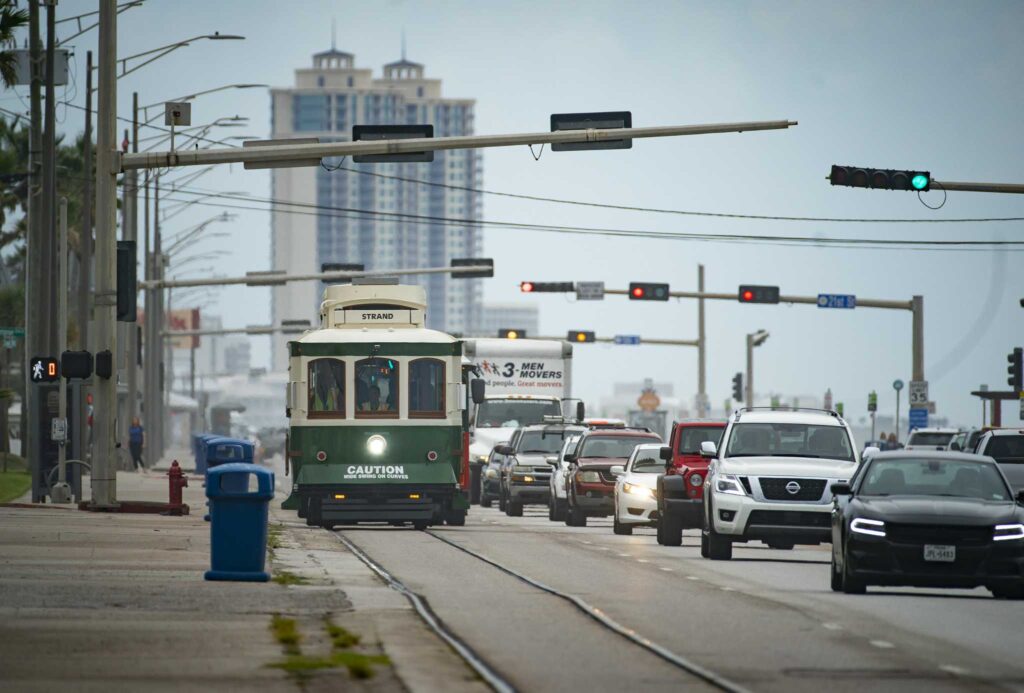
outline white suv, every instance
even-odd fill
[[[733,542],[763,541],[773,548],[790,549],[796,544],[818,544],[829,541],[832,504],[831,483],[849,481],[859,464],[854,442],[846,422],[834,412],[819,410],[787,410],[739,409],[732,417],[723,436],[720,449],[711,442],[702,443],[701,454],[711,459],[704,487],[704,527],[700,552],[706,559],[725,560],[731,559]]]
[[[549,480],[549,487],[548,514],[549,520],[557,522],[564,521],[567,509],[566,476],[568,472],[568,464],[565,460],[565,455],[574,450],[580,436],[578,434],[565,437],[565,442],[557,456],[557,460],[553,464],[554,468]]]

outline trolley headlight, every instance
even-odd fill
[[[387,445],[386,439],[380,435],[376,434],[369,437],[366,442],[366,448],[369,454],[375,456],[379,456],[385,452]]]

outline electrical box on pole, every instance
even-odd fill
[[[413,139],[425,139],[434,137],[434,129],[432,124],[415,124],[413,125],[354,125],[352,129],[352,141]],[[351,158],[356,163],[409,163],[430,162],[434,161],[434,150],[429,151],[388,154],[356,155]]]
[[[137,271],[137,259],[136,241],[128,241],[122,240],[117,242],[117,252],[116,256],[117,272],[116,282],[117,292],[117,322],[137,322],[137,298],[138,294]]]
[[[632,127],[631,111],[626,111],[620,112],[602,112],[559,114],[551,114],[550,119],[551,132],[569,130],[594,130],[620,128],[627,129]],[[585,142],[565,143],[552,143],[550,147],[551,151],[570,151],[624,149],[632,148],[632,138],[626,138],[622,139],[608,139]]]

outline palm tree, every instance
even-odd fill
[[[16,70],[17,58],[12,49],[16,47],[15,36],[16,30],[26,25],[29,19],[28,11],[24,9],[17,9],[14,0],[0,0],[0,79],[6,89],[14,86],[16,82]]]

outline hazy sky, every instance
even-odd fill
[[[938,180],[1023,181],[1024,138],[1021,134],[1024,3],[1014,2],[414,2],[149,0],[120,16],[121,56],[215,30],[246,35],[241,42],[200,42],[119,81],[119,112],[127,116],[133,89],[145,104],[236,81],[290,86],[295,68],[310,66],[312,53],[329,48],[331,19],[337,19],[337,45],[379,75],[382,64],[398,58],[404,28],[410,59],[426,64],[427,76],[443,78],[445,96],[476,98],[478,134],[545,130],[551,112],[631,109],[635,126],[791,118],[801,123],[791,130],[638,141],[630,151],[545,154],[535,163],[525,147],[484,152],[484,186],[494,190],[673,209],[753,214],[945,219],[961,217],[1024,216],[1024,198],[954,192],[939,212],[924,208],[914,194],[832,188],[825,179],[831,163],[930,169]],[[1022,253],[1009,251],[966,252],[850,249],[587,237],[487,229],[484,252],[496,260],[496,277],[485,285],[487,301],[537,301],[544,333],[559,334],[570,328],[661,337],[696,338],[696,305],[691,301],[639,305],[621,298],[578,305],[563,295],[521,296],[519,280],[603,280],[611,288],[646,278],[693,290],[698,262],[706,266],[708,290],[732,293],[740,283],[778,284],[788,294],[851,293],[863,298],[925,299],[926,372],[939,412],[963,423],[980,423],[980,405],[968,392],[983,383],[1005,390],[1006,353],[1024,341]],[[892,380],[911,378],[910,313],[878,310],[828,311],[809,306],[745,306],[720,300],[708,303],[708,389],[716,408],[729,396],[731,375],[743,367],[745,333],[764,327],[772,336],[757,352],[757,391],[820,395],[829,386],[851,414],[861,415],[870,389],[877,389],[883,414],[893,410]],[[1024,239],[1021,223],[915,224],[849,224],[750,221],[611,211],[486,196],[486,219],[688,232],[916,239]],[[696,350],[687,348],[578,346],[574,378],[578,394],[591,400],[610,392],[612,380],[670,379],[681,394],[696,392]],[[231,234],[199,247],[230,250],[226,274],[269,268],[269,214],[245,211],[232,223],[211,227]],[[251,127],[233,132],[267,136],[270,100],[264,89],[201,97],[193,106],[194,124],[237,113],[251,118]],[[269,291],[239,288],[220,291],[218,307],[228,325],[265,324],[269,319]],[[269,195],[269,175],[235,166],[207,175],[196,186]],[[85,50],[96,48],[94,32],[74,40],[77,83],[66,95],[83,104]],[[194,206],[168,224],[168,234],[216,214],[220,208]],[[91,10],[95,2],[63,0],[59,16]],[[82,112],[59,109],[65,129],[79,131]],[[253,340],[257,366],[270,353],[267,337]],[[2,106],[21,109],[17,98],[6,92]],[[1017,406],[1005,406],[1009,421],[1016,422]]]

